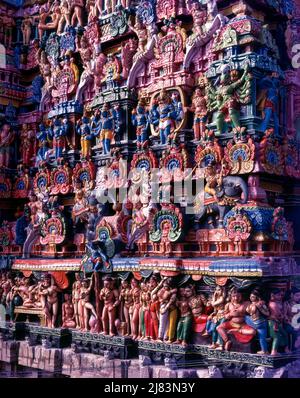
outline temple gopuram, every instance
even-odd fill
[[[194,378],[298,378],[300,374],[300,0],[36,0],[0,0],[0,377]]]

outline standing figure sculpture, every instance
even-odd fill
[[[117,115],[115,110],[110,110],[109,106],[106,102],[103,106],[101,113],[98,127],[96,130],[96,134],[100,134],[99,138],[102,144],[103,152],[104,155],[110,154],[111,148],[111,142],[115,136],[116,128],[116,121]]]
[[[5,123],[0,130],[0,167],[4,167],[8,168],[10,165],[11,156],[12,148],[12,144],[14,140],[15,136],[15,134],[12,130],[11,126],[7,123]]]
[[[90,315],[90,311],[96,320],[97,320],[97,314],[94,307],[91,302],[90,300],[91,292],[92,291],[94,278],[93,279],[93,276],[91,281],[88,280],[90,279],[85,279],[81,282],[80,295],[81,318],[81,329],[84,331],[88,331],[89,325]]]
[[[141,285],[141,293],[140,295],[141,305],[139,317],[139,324],[140,322],[139,331],[139,335],[141,339],[149,339],[151,338],[150,334],[152,333],[150,332],[151,326],[151,322],[150,307],[151,295],[148,284],[146,282],[142,282]]]
[[[81,159],[83,160],[87,160],[90,158],[91,154],[91,144],[92,136],[91,132],[90,121],[86,114],[77,122],[76,127],[76,131],[81,137]]]
[[[284,323],[284,328],[288,334],[289,342],[289,349],[294,352],[299,346],[299,338],[300,336],[297,322],[295,322],[295,319],[299,319],[300,305],[300,289],[295,286],[290,291],[290,299],[284,302],[284,312],[285,316]]]
[[[82,316],[81,297],[80,293],[81,289],[81,278],[79,273],[75,273],[75,281],[72,286],[72,300],[74,309],[74,313],[76,328],[80,329],[82,325],[80,323]]]
[[[133,278],[131,281],[131,290],[132,304],[130,309],[131,327],[131,334],[134,341],[138,338],[139,328],[139,317],[141,304],[140,303],[140,296],[141,292],[140,287],[137,280]]]
[[[146,107],[146,103],[142,98],[138,103],[137,107],[132,111],[132,118],[131,118],[133,126],[137,127],[136,128],[137,144],[137,148],[140,149],[144,148],[147,146],[148,140],[149,118],[149,114]]]
[[[100,301],[103,301],[102,321],[103,327],[103,333],[106,335],[115,336],[115,324],[117,312],[117,308],[120,303],[119,294],[118,290],[113,286],[114,282],[112,278],[106,277],[104,280],[104,285],[100,292],[99,297]]]
[[[164,90],[162,90],[157,100],[157,104],[154,103],[151,110],[151,114],[150,121],[152,125],[158,129],[160,140],[161,145],[164,145],[168,143],[171,134],[174,129],[177,117],[177,113],[172,102],[171,98],[168,93]]]
[[[195,92],[192,98],[192,106],[190,109],[194,114],[194,124],[193,122],[194,138],[195,140],[199,140],[204,137],[206,128],[207,117],[208,113],[207,104],[207,97],[203,91],[205,88],[205,84],[204,82],[196,88]]]
[[[175,335],[176,330],[177,312],[176,304],[177,290],[171,287],[171,280],[167,278],[168,279],[162,279],[158,285],[152,292],[152,298],[157,291],[158,300],[160,304],[159,313],[159,323],[158,340],[161,341],[173,342]]]
[[[191,309],[189,303],[189,301],[193,294],[192,288],[188,286],[184,290],[183,297],[177,301],[177,306],[180,312],[180,316],[177,327],[177,331],[176,335],[177,339],[174,344],[182,344],[185,348],[189,343],[190,337],[192,329],[192,322],[193,322]]]
[[[250,304],[247,306],[246,311],[250,315],[245,318],[247,324],[256,330],[258,335],[261,351],[257,352],[257,354],[268,354],[267,338],[268,332],[268,325],[267,318],[270,314],[269,310],[265,302],[262,300],[260,292],[257,290],[253,290],[250,295]]]
[[[49,131],[47,127],[42,123],[39,126],[39,130],[37,133],[36,137],[38,141],[38,147],[39,147],[36,158],[36,165],[38,168],[39,163],[41,162],[45,162],[47,159],[47,155],[50,148],[49,147]]]
[[[52,276],[46,276],[40,288],[39,293],[42,303],[44,304],[43,307],[45,314],[46,321],[47,327],[55,328],[56,323],[58,314],[58,294],[61,290],[57,287]]]
[[[30,165],[34,150],[34,138],[35,136],[33,128],[29,128],[31,127],[26,124],[23,124],[22,129],[20,134],[21,144],[21,151],[22,163],[25,167]]]
[[[220,337],[217,332],[217,328],[224,320],[224,310],[226,302],[226,294],[225,287],[216,286],[215,290],[211,299],[211,304],[213,307],[213,312],[207,317],[206,333],[202,335],[212,335],[212,343],[210,347],[214,349],[222,345],[222,341]]]
[[[133,301],[131,293],[131,288],[129,283],[127,280],[123,280],[121,284],[120,297],[120,299],[122,307],[122,311],[124,319],[125,325],[125,336],[129,336],[131,331],[130,328],[130,307],[133,305]]]
[[[263,78],[258,82],[258,87],[261,91],[258,97],[257,102],[259,109],[262,113],[262,119],[261,123],[258,128],[259,131],[263,133],[272,126],[270,125],[271,119],[273,120],[274,134],[276,138],[280,137],[279,126],[278,107],[280,95],[280,85],[279,74],[276,72],[272,72],[270,75]]]
[[[278,348],[284,348],[286,353],[289,353],[288,342],[288,334],[284,327],[284,316],[285,316],[283,300],[283,292],[279,289],[276,288],[271,291],[270,300],[268,306],[270,312],[269,321],[269,334],[272,339],[272,343],[271,354],[274,356],[278,354]]]
[[[63,156],[63,152],[66,148],[66,144],[67,142],[66,138],[68,131],[69,127],[67,119],[62,122],[58,117],[54,121],[52,129],[51,128],[50,133],[53,138],[53,146],[54,156],[56,160],[56,161]]]

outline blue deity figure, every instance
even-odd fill
[[[42,123],[39,126],[39,130],[36,137],[39,142],[39,148],[37,154],[37,165],[42,161],[46,161],[47,157],[47,153],[49,150],[48,141],[49,143],[49,131],[46,126]]]
[[[91,120],[90,124],[91,130],[91,134],[96,137],[96,142],[97,146],[99,144],[98,139],[99,132],[101,121],[101,113],[99,109],[96,109],[93,115],[90,120]]]
[[[90,158],[91,152],[91,146],[92,134],[91,129],[90,122],[89,118],[85,115],[77,122],[76,127],[76,131],[81,137],[81,155],[83,159],[87,159]]]
[[[271,118],[273,118],[274,129],[274,133],[275,137],[280,137],[279,128],[279,120],[277,111],[279,98],[280,86],[280,82],[279,77],[277,72],[272,72],[271,75],[264,78],[258,83],[258,87],[262,90],[260,95],[257,101],[259,108],[262,111],[263,119],[258,129],[259,131],[264,132],[270,127]]]
[[[51,135],[53,138],[53,146],[55,158],[56,160],[62,157],[63,150],[66,148],[66,138],[68,130],[68,123],[66,119],[63,123],[59,118],[56,118],[54,122],[53,126],[51,130]]]
[[[103,150],[103,154],[109,154],[110,152],[111,146],[111,142],[114,137],[115,131],[115,113],[109,109],[109,106],[106,102],[103,106],[97,126],[93,128],[94,134],[99,135],[99,140],[101,141]]]
[[[151,123],[156,127],[158,126],[161,144],[164,145],[166,144],[172,131],[174,130],[175,126],[175,122],[177,121],[178,115],[177,111],[175,108],[171,98],[165,90],[162,90],[158,98],[158,105],[154,104],[151,110]]]
[[[146,146],[148,142],[149,117],[149,113],[147,110],[145,101],[141,99],[138,103],[137,107],[132,111],[132,116],[131,118],[133,126],[137,127],[136,128],[137,144],[138,149]]]

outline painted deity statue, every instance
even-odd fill
[[[26,166],[30,165],[34,150],[34,139],[35,135],[34,130],[30,125],[24,124],[23,123],[22,129],[20,133],[20,137],[22,145],[21,146],[21,150],[22,164]]]
[[[57,287],[54,281],[53,277],[47,276],[44,280],[39,290],[39,294],[41,298],[42,303],[44,303],[43,308],[45,313],[46,321],[47,326],[51,328],[55,328],[58,314],[58,294],[61,290]]]
[[[32,29],[32,19],[28,13],[26,12],[25,11],[23,21],[22,19],[21,29],[23,37],[23,45],[27,46],[30,44]]]
[[[76,326],[75,317],[74,306],[72,302],[72,296],[69,294],[65,294],[64,297],[64,302],[62,306],[62,328],[75,328]]]
[[[82,182],[81,180],[77,180],[76,182],[75,180],[75,188],[74,190],[75,194],[75,198],[74,205],[72,209],[72,217],[75,227],[79,222],[84,223],[84,224],[88,222],[89,214],[88,215],[89,208],[89,204],[88,200],[89,194],[89,187],[88,182]]]
[[[104,279],[104,283],[103,287],[100,292],[99,297],[100,301],[103,301],[102,321],[103,329],[103,333],[106,335],[115,336],[115,324],[117,312],[117,307],[119,306],[120,302],[119,294],[118,290],[114,286],[114,282],[112,278],[108,277]]]
[[[268,306],[270,312],[269,321],[269,332],[270,336],[273,340],[272,341],[271,355],[278,355],[278,349],[281,347],[285,349],[285,352],[289,353],[288,342],[288,334],[284,326],[284,319],[285,315],[283,299],[283,292],[279,289],[276,288],[271,291],[270,300]]]
[[[32,191],[29,195],[29,199],[30,201],[28,205],[30,209],[30,222],[27,228],[27,236],[23,246],[23,258],[29,258],[34,244],[37,240],[41,233],[41,228],[43,223],[47,216],[45,210],[45,204],[42,200],[38,200],[36,195]]]
[[[120,119],[120,110],[110,109],[109,105],[106,102],[103,106],[101,113],[96,126],[95,125],[95,119],[94,122],[94,134],[99,137],[100,142],[102,143],[103,155],[110,154],[111,148],[111,143],[114,138],[119,126],[118,120]]]
[[[150,311],[151,293],[149,287],[149,286],[146,282],[142,282],[141,285],[141,292],[140,297],[141,305],[139,317],[139,335],[141,340],[146,339],[150,339],[151,337],[151,316]]]
[[[189,303],[190,298],[193,296],[193,291],[191,287],[187,286],[183,291],[183,293],[177,301],[177,306],[179,310],[180,315],[177,326],[177,331],[176,335],[177,339],[176,338],[175,344],[180,344],[186,347],[189,343],[192,329],[192,325],[193,321],[191,309]]]
[[[70,14],[72,15],[71,20],[71,25],[74,26],[78,26],[82,27],[83,25],[83,11],[85,4],[84,5],[84,0],[69,0]]]
[[[222,341],[220,337],[217,332],[217,328],[224,320],[224,310],[226,302],[226,292],[225,287],[217,286],[216,287],[211,299],[211,304],[213,308],[213,312],[208,316],[207,320],[206,329],[206,333],[203,334],[203,336],[207,335],[211,335],[212,339],[212,343],[210,347],[211,348],[215,349],[222,346]]]
[[[47,161],[47,155],[50,148],[49,147],[49,129],[42,122],[39,126],[39,130],[37,133],[36,137],[38,141],[38,150],[36,160],[36,166],[38,166],[40,162],[44,162]]]
[[[205,79],[201,79],[199,83],[199,87],[196,88],[194,94],[192,98],[192,106],[190,109],[194,114],[193,131],[194,129],[194,139],[199,140],[204,137],[206,128],[207,118],[208,113],[207,104],[207,96],[204,91],[205,89]]]
[[[130,328],[130,308],[133,304],[133,301],[131,293],[131,288],[129,283],[127,280],[123,280],[121,284],[120,296],[120,300],[122,308],[122,314],[124,319],[125,325],[125,336],[129,336],[131,331]]]
[[[148,139],[149,119],[149,113],[147,109],[145,101],[142,98],[138,103],[137,107],[132,111],[132,118],[131,118],[133,126],[137,127],[136,128],[137,144],[138,149],[141,149],[146,147],[148,143]]]
[[[72,301],[74,309],[74,314],[75,324],[77,329],[80,329],[81,326],[80,319],[82,311],[81,304],[81,297],[80,293],[81,287],[81,278],[79,273],[75,273],[75,281],[72,286]]]
[[[93,305],[90,298],[92,289],[93,287],[94,279],[92,276],[92,280],[86,279],[82,280],[80,288],[80,302],[79,307],[81,310],[79,313],[81,330],[86,331],[88,331],[89,326],[90,314],[91,313],[97,321],[97,314]]]
[[[153,300],[155,294],[157,293],[158,300],[160,304],[159,313],[159,321],[158,340],[161,341],[173,342],[175,336],[176,330],[177,312],[176,303],[177,293],[177,289],[171,287],[171,280],[167,278],[168,279],[162,279],[156,288],[152,291],[151,296]]]
[[[150,336],[151,340],[155,340],[158,338],[159,322],[159,306],[160,304],[158,298],[157,291],[155,290],[158,285],[158,281],[156,277],[153,274],[150,279],[148,283],[150,294]]]
[[[265,302],[262,300],[260,292],[257,290],[253,290],[250,295],[250,304],[247,306],[246,311],[250,316],[246,316],[246,323],[250,326],[257,331],[261,349],[257,354],[268,354],[267,338],[268,332],[268,325],[267,318],[270,314],[269,310]]]
[[[10,165],[12,146],[13,140],[14,142],[15,134],[11,127],[8,123],[5,123],[0,129],[0,167],[4,167],[8,168]]]
[[[90,158],[91,154],[91,144],[92,136],[91,131],[90,120],[87,115],[85,115],[77,122],[76,127],[76,132],[80,135],[81,139],[81,158],[86,160]]]
[[[209,103],[209,109],[217,111],[216,122],[217,128],[216,135],[219,135],[227,131],[228,123],[231,123],[232,127],[235,128],[240,127],[240,106],[249,103],[251,99],[250,94],[250,84],[251,76],[249,72],[249,64],[247,64],[241,77],[239,77],[239,72],[235,70],[230,70],[229,66],[225,65],[223,68],[219,84],[217,89],[210,89],[210,94],[208,95]]]
[[[246,311],[249,305],[249,301],[244,301],[241,293],[236,289],[231,293],[230,302],[225,305],[224,314],[224,319],[226,320],[217,327],[217,331],[222,339],[224,346],[220,347],[220,349],[224,347],[226,351],[230,351],[232,344],[232,340],[228,337],[233,335],[237,338],[239,342],[245,343],[250,341],[256,333],[255,329],[247,324],[245,318],[247,312]]]
[[[279,76],[277,72],[272,72],[270,75],[263,78],[258,82],[258,87],[261,91],[258,97],[257,102],[259,109],[262,113],[262,121],[258,128],[263,134],[268,128],[273,127],[270,125],[271,119],[273,120],[274,134],[276,138],[280,137],[279,126],[278,107],[280,95],[280,83]]]
[[[56,118],[50,131],[49,131],[53,139],[53,148],[54,156],[56,160],[62,157],[63,153],[63,152],[66,148],[67,144],[67,140],[66,138],[68,133],[69,127],[68,121],[66,119],[62,121],[58,118]]]
[[[139,328],[139,319],[141,303],[140,302],[140,298],[141,290],[138,282],[134,277],[131,281],[131,290],[132,304],[130,308],[131,330],[131,334],[134,341],[138,338]]]
[[[151,111],[150,121],[153,126],[158,128],[160,139],[161,146],[167,144],[170,138],[171,133],[174,131],[175,125],[178,115],[171,98],[169,94],[164,90],[162,90],[157,100],[157,105],[155,102],[153,105]]]

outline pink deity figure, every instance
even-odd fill
[[[167,220],[168,221],[163,221],[161,224],[161,229],[162,233],[161,234],[160,247],[160,251],[162,254],[163,252],[165,256],[169,256],[172,252],[172,245],[169,238],[169,233],[172,227],[169,221]]]
[[[24,18],[21,25],[21,29],[23,37],[23,44],[25,45],[29,45],[30,43],[32,28],[32,19],[29,15],[29,13],[25,12],[24,14]]]
[[[79,273],[75,273],[75,281],[72,286],[72,299],[74,311],[75,323],[75,327],[80,330],[81,325],[80,320],[82,317],[81,294],[80,296],[81,284],[81,278]]]
[[[71,15],[70,8],[69,4],[67,0],[63,0],[60,5],[60,9],[61,17],[58,23],[57,32],[57,34],[59,34],[63,33],[66,28],[71,25]]]
[[[14,12],[12,9],[8,9],[6,15],[2,16],[2,23],[4,27],[4,45],[9,48],[10,48],[12,44],[13,30],[16,24],[14,19],[13,16]]]
[[[47,327],[55,328],[57,319],[58,311],[58,293],[62,291],[55,285],[54,278],[50,276],[46,276],[40,287],[39,294],[41,298],[42,307],[44,311],[46,322]]]
[[[146,47],[148,39],[148,34],[147,29],[138,17],[136,17],[135,23],[133,27],[131,20],[129,18],[128,24],[133,32],[137,35],[138,41],[138,52],[136,53],[143,53],[146,49]],[[133,59],[135,60],[136,55]]]
[[[155,340],[158,338],[159,320],[159,306],[160,304],[158,298],[157,291],[155,290],[158,285],[157,277],[153,276],[152,276],[148,284],[150,293],[150,336],[151,340]]]
[[[20,134],[21,146],[21,152],[22,162],[24,166],[28,166],[30,165],[34,150],[34,140],[35,134],[33,129],[31,125],[23,124],[22,129]]]
[[[205,84],[203,81],[196,90],[192,98],[192,106],[190,109],[194,114],[194,121],[193,125],[194,135],[194,139],[198,141],[199,140],[204,137],[206,128],[207,117],[208,113],[207,104],[207,96],[204,94]]]
[[[94,275],[90,283],[88,279],[84,279],[81,283],[80,294],[80,307],[81,309],[80,314],[80,318],[81,330],[86,331],[88,331],[89,325],[90,315],[90,311],[96,320],[98,319],[97,314],[94,307],[91,302],[90,298],[91,294],[91,291],[93,287]]]
[[[68,294],[64,294],[64,302],[62,306],[62,328],[74,328],[76,327],[75,316],[74,307],[72,301],[72,296]]]
[[[59,3],[58,4],[55,0],[51,6],[49,1],[46,6],[41,7],[39,14],[39,15],[32,17],[33,21],[37,20],[38,21],[38,25],[39,39],[41,41],[45,30],[57,30],[62,17],[62,14],[61,9]],[[52,21],[48,22],[47,23],[47,19],[50,15]]]
[[[230,302],[225,305],[224,314],[224,322],[219,325],[216,330],[223,341],[224,347],[223,345],[217,348],[221,350],[225,348],[226,351],[230,351],[232,344],[232,342],[229,336],[233,335],[239,342],[244,343],[248,343],[254,336],[256,334],[256,330],[247,324],[245,321],[247,307],[249,306],[249,301],[244,301],[241,293],[236,289],[231,292]]]
[[[138,338],[139,328],[139,317],[141,304],[140,301],[140,294],[141,292],[139,284],[137,280],[133,278],[131,281],[131,290],[132,304],[130,308],[131,330],[131,334],[134,341]]]
[[[129,283],[127,280],[123,280],[121,284],[120,297],[122,309],[122,313],[125,324],[125,336],[129,336],[130,334],[130,308],[133,304],[133,301],[131,293],[131,288]]]
[[[206,10],[204,10],[199,2],[197,2],[187,1],[187,7],[188,11],[192,14],[193,20],[193,32],[202,35],[204,35],[205,31],[204,28],[205,24],[207,21],[207,14]]]
[[[0,131],[0,167],[4,167],[8,168],[10,163],[10,158],[12,146],[15,136],[15,134],[12,130],[9,124],[5,123],[2,127]]]
[[[117,311],[117,307],[119,306],[120,302],[119,294],[118,290],[114,287],[114,283],[112,278],[108,277],[104,279],[104,283],[103,287],[100,292],[99,297],[100,301],[103,301],[102,321],[103,327],[103,334],[113,336],[115,335],[115,326]]]
[[[141,305],[139,317],[139,336],[141,340],[146,339],[150,339],[151,337],[151,322],[150,307],[151,295],[150,291],[149,286],[146,282],[142,282],[141,285],[141,290],[140,299]]]
[[[72,17],[71,18],[71,25],[74,26],[83,26],[83,16],[84,0],[69,0],[69,4],[71,12]]]
[[[112,278],[108,277],[104,279],[103,287],[100,291],[99,297],[100,301],[103,301],[102,320],[103,330],[103,334],[111,336],[115,336],[115,324],[117,316],[117,308],[120,303],[119,292],[114,286],[114,282],[113,282]]]

